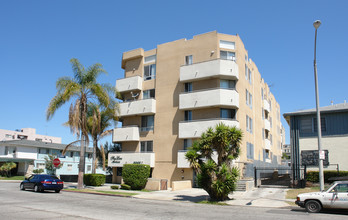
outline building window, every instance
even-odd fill
[[[191,110],[187,110],[186,112],[185,110],[185,121],[191,121],[192,119],[192,111]]]
[[[252,107],[252,95],[246,88],[246,105],[250,107],[251,109]]]
[[[92,154],[90,153],[88,153],[87,156],[90,160],[92,158]]]
[[[300,120],[300,132],[303,133],[311,133],[313,132],[312,127],[312,119],[310,118],[304,118]]]
[[[155,79],[156,71],[156,64],[152,64],[150,65],[144,66],[144,78],[145,82],[147,80]]]
[[[234,50],[235,48],[235,42],[220,40],[219,45],[220,48],[230,49]]]
[[[153,141],[142,141],[141,144],[141,151],[139,152],[153,152]]]
[[[74,156],[74,152],[72,150],[70,153],[70,157],[73,157]]]
[[[249,66],[245,65],[245,79],[248,80],[248,67]]]
[[[270,142],[272,146],[273,144],[273,139],[272,134],[268,135],[270,136]]]
[[[264,159],[269,159],[270,155],[270,154],[269,150],[265,150],[265,152],[263,153],[265,153],[264,157],[266,158]]]
[[[247,114],[246,119],[246,128],[249,133],[253,133],[253,125],[252,118],[250,118]]]
[[[224,51],[220,51],[220,59],[226,60],[230,60],[235,61],[235,54],[234,52]]]
[[[8,139],[14,139],[14,136],[10,134],[5,134],[5,138]]]
[[[250,84],[252,84],[252,73],[250,69],[248,69],[248,79]]]
[[[248,56],[246,54],[245,56],[245,60],[247,63],[248,59]]]
[[[49,149],[41,148],[39,148],[38,151],[39,154],[49,154]]]
[[[185,83],[184,87],[185,85],[185,92],[192,92],[193,89],[192,84],[190,81],[189,83]]]
[[[262,138],[264,141],[265,137],[265,130],[266,129],[262,128]]]
[[[264,91],[262,87],[261,90],[261,100],[264,100]]]
[[[116,175],[118,176],[122,176],[122,167],[116,167]]]
[[[141,131],[153,131],[154,129],[154,116],[152,115],[150,116],[142,116],[141,129]]]
[[[192,146],[192,139],[184,139],[184,150],[186,150],[190,147]]]
[[[322,132],[326,132],[326,121],[325,117],[321,117],[321,130]],[[313,118],[313,132],[317,132],[317,118]]]
[[[36,141],[42,142],[42,139],[40,138],[35,138],[35,142]]]
[[[37,163],[36,166],[37,169],[45,169],[45,163]]]
[[[193,63],[193,59],[192,55],[189,55],[185,57],[185,64],[187,65],[191,65]]]
[[[145,57],[144,60],[144,64],[151,63],[152,62],[156,62],[156,55],[152,55],[152,56]]]
[[[250,159],[254,159],[254,145],[248,142],[247,143],[247,158]]]
[[[155,98],[155,89],[149,89],[151,90],[147,90],[143,91],[143,99],[146,99]]]
[[[5,146],[5,148],[4,155],[8,155],[9,154],[9,150],[7,146]]]
[[[272,128],[272,117],[269,117],[270,123],[270,128]]]
[[[264,108],[262,108],[262,119],[264,120],[265,119],[265,115]]]
[[[227,89],[235,89],[235,87],[236,81],[232,80],[220,80],[220,88]]]
[[[72,164],[67,164],[67,171],[72,171]]]
[[[91,165],[87,165],[87,172],[90,172],[91,170]]]
[[[236,117],[236,110],[234,109],[220,109],[220,118],[229,119],[235,119]]]

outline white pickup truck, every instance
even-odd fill
[[[301,207],[306,208],[307,212],[313,213],[320,212],[322,208],[344,209],[348,209],[348,181],[336,181],[330,186],[328,190],[320,192],[316,192],[300,194],[297,196],[297,200],[295,203]]]

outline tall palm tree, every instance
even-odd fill
[[[101,74],[106,73],[101,64],[97,63],[85,69],[77,59],[74,58],[70,60],[72,66],[74,77],[62,77],[58,79],[56,83],[57,93],[52,99],[49,104],[46,115],[48,121],[52,118],[55,112],[63,105],[73,99],[76,99],[75,104],[70,106],[69,121],[73,121],[75,123],[69,123],[71,130],[79,136],[81,137],[79,170],[78,177],[78,187],[79,189],[83,188],[83,178],[85,166],[85,151],[86,143],[88,143],[87,114],[87,104],[90,99],[96,99],[101,105],[106,106],[110,105],[110,100],[108,91],[104,85],[97,83],[96,79]]]
[[[92,173],[95,173],[97,164],[96,155],[98,147],[98,141],[102,138],[112,133],[113,129],[107,130],[113,122],[116,124],[118,118],[117,115],[119,112],[119,106],[117,102],[112,98],[109,106],[105,107],[100,106],[93,103],[88,104],[87,118],[88,116],[87,123],[87,128],[90,135],[93,141],[93,154]],[[102,145],[100,150],[103,150]],[[103,160],[103,165],[105,162]]]

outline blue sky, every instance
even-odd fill
[[[348,24],[348,1],[341,0],[271,1],[236,1],[232,0],[226,1],[183,0],[169,1],[88,1],[84,0],[54,1],[1,0],[0,5],[0,71],[1,75],[0,96],[1,100],[0,115],[0,128],[11,130],[28,127],[37,128],[37,133],[61,137],[64,144],[75,140],[69,129],[61,126],[67,119],[69,105],[62,107],[50,121],[46,122],[46,110],[50,100],[56,93],[55,83],[58,78],[64,76],[72,76],[71,66],[69,62],[70,58],[78,58],[85,67],[98,62],[102,64],[109,74],[100,78],[100,82],[115,85],[115,80],[124,76],[121,67],[122,52],[141,47],[146,50],[153,49],[159,44],[183,38],[191,38],[195,35],[216,30],[221,33],[232,34],[239,34],[252,58],[266,82],[272,85],[271,89],[280,105],[282,113],[315,107],[313,64],[314,32],[313,21],[319,19],[323,22],[318,31],[317,56],[320,96],[320,106],[328,106],[330,102],[341,103],[348,98],[347,91],[348,74],[345,68],[348,58]],[[289,131],[287,123],[283,120],[287,133],[287,143],[289,143]],[[112,141],[110,137],[104,140]]]

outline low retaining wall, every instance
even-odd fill
[[[189,180],[186,180],[182,181],[173,181],[172,184],[172,191],[179,190],[187,189],[191,189],[192,187],[192,182]]]

